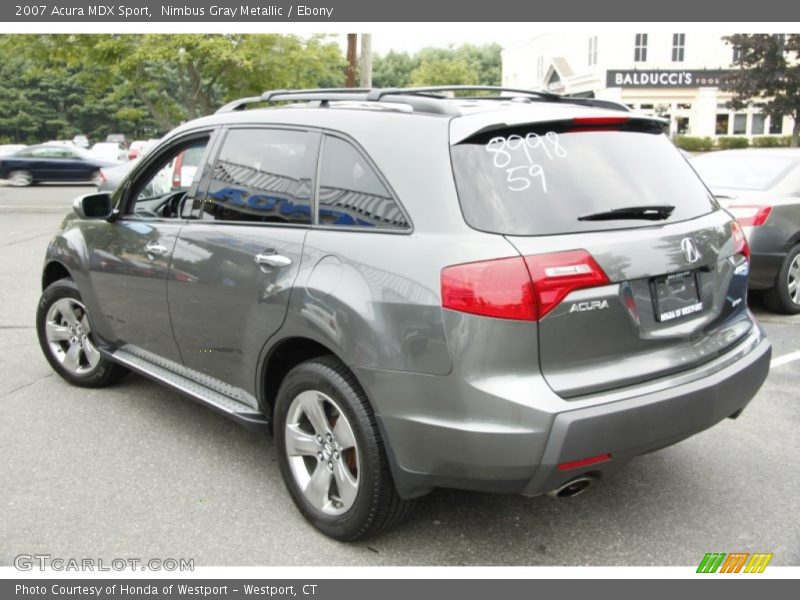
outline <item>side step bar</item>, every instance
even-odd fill
[[[130,351],[123,347],[108,353],[110,359],[126,367],[173,389],[216,411],[250,429],[259,431],[269,429],[271,421],[257,409],[226,393],[216,390],[189,377],[178,373],[164,366],[157,364],[143,356],[149,354],[145,351],[137,349]],[[219,382],[218,388],[231,387]],[[181,364],[180,369],[189,372]]]

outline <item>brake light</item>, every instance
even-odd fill
[[[736,221],[732,221],[731,227],[734,243],[734,254],[741,254],[750,259],[750,249],[741,225]]]
[[[630,116],[609,116],[607,117],[576,117],[571,120],[574,125],[615,125],[625,123],[630,120]]]
[[[586,250],[574,250],[564,252],[507,258],[450,266],[442,270],[441,277],[442,304],[444,308],[484,316],[520,320],[536,321],[544,317],[574,290],[609,284],[609,278]]]
[[[184,152],[180,152],[176,158],[174,163],[172,179],[172,188],[174,189],[181,188],[182,179],[181,175],[182,171],[182,167]]]
[[[522,256],[464,264],[446,267],[441,274],[442,307],[462,312],[492,317],[520,320],[536,320],[536,309],[532,284]]]
[[[576,290],[606,285],[611,282],[603,270],[586,250],[573,250],[563,252],[526,256],[525,261],[532,279],[537,299],[538,319],[542,318],[557,306],[567,295]]]
[[[98,187],[99,187],[104,183],[107,181],[107,177],[103,169],[100,169],[99,174],[99,183]]]
[[[769,205],[733,205],[727,209],[743,227],[756,227],[763,226],[769,218],[773,207]]]

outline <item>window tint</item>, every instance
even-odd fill
[[[711,212],[715,205],[698,177],[665,135],[632,131],[528,130],[520,129],[482,134],[450,148],[456,184],[464,216],[469,225],[479,230],[512,235],[543,235],[650,226],[654,222],[641,220],[586,220],[586,216],[621,208],[655,205],[675,206],[670,216],[659,224],[686,220]]]
[[[370,165],[360,152],[349,143],[339,138],[326,136],[324,143],[319,195],[319,224],[389,228],[408,228],[408,222],[389,192]]]
[[[250,221],[311,224],[311,205],[312,177],[316,150],[311,144],[312,134],[299,130],[260,129],[236,129],[229,131],[213,169],[212,176],[207,194],[196,203],[200,218],[229,221]]]

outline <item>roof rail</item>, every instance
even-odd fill
[[[462,113],[454,104],[441,100],[454,99],[476,100],[480,99],[503,100],[524,99],[534,102],[561,102],[615,110],[629,111],[628,107],[621,103],[593,98],[559,95],[544,91],[528,90],[498,86],[464,85],[443,86],[436,86],[401,88],[327,88],[286,90],[286,89],[266,91],[260,96],[242,98],[228,103],[216,111],[217,114],[241,110],[252,104],[287,101],[304,102],[316,102],[320,106],[327,106],[329,102],[342,101],[400,103],[408,105],[416,112],[457,115]],[[452,98],[443,94],[444,92],[483,91],[498,92],[499,95],[458,97]]]

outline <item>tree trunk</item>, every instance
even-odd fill
[[[791,139],[791,147],[795,148],[800,146],[800,114],[796,114],[794,118],[794,124]]]

